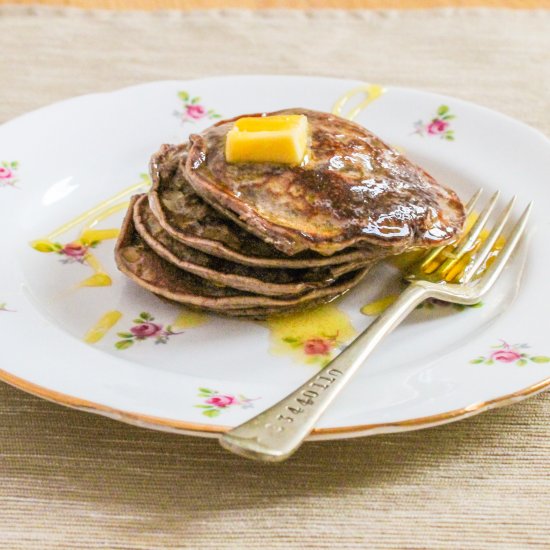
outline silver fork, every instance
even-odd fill
[[[531,209],[531,202],[506,237],[506,243],[496,256],[490,267],[486,268],[485,263],[498,239],[503,233],[515,201],[515,196],[501,212],[485,240],[480,244],[480,236],[495,208],[499,193],[492,196],[471,227],[454,244],[435,248],[426,254],[405,277],[409,284],[396,301],[390,306],[337,357],[299,388],[265,411],[221,436],[220,442],[223,447],[245,457],[272,462],[284,460],[297,450],[323,413],[380,341],[404,320],[406,316],[423,301],[430,298],[458,304],[471,305],[478,303],[496,281],[524,232]],[[470,200],[465,209],[471,214],[481,194],[480,189]],[[454,269],[453,282],[445,282]],[[469,261],[464,268],[458,269],[467,257]]]

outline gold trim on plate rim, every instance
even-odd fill
[[[16,388],[36,396],[64,406],[109,417],[116,420],[140,427],[198,436],[215,437],[231,429],[232,427],[205,424],[173,420],[125,411],[64,394],[27,381],[6,371],[0,369],[0,380]],[[436,426],[472,416],[488,410],[514,403],[536,394],[550,387],[550,377],[521,390],[486,401],[472,404],[466,407],[428,416],[393,422],[357,425],[328,428],[315,428],[307,440],[322,439],[335,439],[344,434],[349,437],[408,431]]]

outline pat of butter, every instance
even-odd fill
[[[277,115],[264,117],[247,117],[238,119],[227,135],[225,153],[227,162],[269,162],[295,165],[301,163],[305,155],[308,139],[308,124],[307,117],[303,115]]]

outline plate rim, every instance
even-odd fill
[[[65,394],[28,381],[0,368],[0,380],[17,389],[65,407],[106,417],[138,427],[187,435],[206,437],[218,437],[232,429],[232,426],[204,424],[164,418],[119,409]],[[438,426],[468,418],[489,410],[506,406],[523,400],[550,389],[550,376],[523,389],[488,400],[470,404],[468,406],[432,415],[397,421],[326,428],[314,428],[305,441],[339,439],[418,430]]]
[[[186,79],[170,79],[152,80],[109,90],[79,94],[55,101],[20,114],[1,123],[0,128],[43,110],[58,106],[61,104],[90,97],[113,94],[136,88],[152,85],[171,83],[196,82],[217,79],[252,78],[307,78],[359,82],[363,84],[373,83],[369,80],[357,79],[335,76],[330,76],[319,74],[291,74],[261,73],[245,74],[231,74],[215,75]],[[536,134],[550,144],[550,137],[541,130],[527,123],[512,116],[484,105],[457,96],[453,96],[427,89],[390,84],[379,84],[384,88],[388,88],[408,92],[418,92],[437,96],[457,101],[502,117],[513,123],[521,126]]]
[[[153,416],[116,408],[73,396],[36,384],[0,368],[0,380],[20,390],[63,406],[108,417],[129,424],[145,428],[204,437],[216,437],[233,428],[231,426],[206,424]],[[427,416],[388,422],[319,428],[314,428],[308,440],[339,439],[421,429],[461,420],[488,410],[517,402],[550,388],[550,376],[519,390],[484,401],[475,402],[464,407]],[[101,92],[92,92],[68,97],[21,114],[0,124],[0,130],[38,112],[67,103],[97,96],[107,96],[142,87],[174,83],[186,83],[219,79],[262,78],[293,78],[318,79],[368,83],[369,81],[337,76],[293,74],[226,74],[187,79],[172,79],[152,80]],[[485,112],[492,116],[496,115],[531,133],[550,147],[550,138],[540,130],[509,115],[472,101],[425,89],[387,84],[387,88],[401,91],[431,95],[455,101]]]

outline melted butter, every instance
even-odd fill
[[[483,230],[461,259],[445,274],[444,283],[460,283],[462,276],[474,262],[476,253],[483,244],[490,234],[488,230]],[[422,258],[426,254],[426,250],[418,249],[395,256],[389,261],[405,274],[412,269],[414,273],[415,266]],[[362,306],[361,311],[364,315],[377,316],[384,312],[399,296],[394,293]],[[451,258],[454,245],[449,245],[439,252],[437,256],[425,266],[422,271],[428,275],[435,272],[447,258]],[[502,236],[497,239],[488,256],[477,272],[478,277],[487,269],[488,269],[506,243],[506,239]],[[477,219],[478,214],[474,213],[469,215],[465,223],[464,234],[468,233]]]
[[[44,238],[35,240],[30,243],[32,248],[43,253],[58,252],[63,248],[53,239],[86,221],[79,238],[75,243],[87,246],[101,242],[105,240],[118,238],[120,229],[93,229],[99,222],[122,210],[126,210],[129,205],[129,201],[118,202],[124,197],[142,188],[147,188],[152,184],[149,176],[143,176],[141,181],[128,187],[62,225],[50,233]],[[80,282],[76,288],[112,286],[112,279],[105,271],[96,257],[89,250],[83,259],[93,270],[94,274]]]
[[[362,314],[369,316],[376,316],[382,313],[399,298],[399,294],[390,294],[379,299],[369,303],[363,306],[360,310]]]
[[[204,324],[208,321],[208,316],[204,313],[199,311],[195,311],[183,308],[176,318],[170,325],[174,328],[181,329],[198,327]]]
[[[149,180],[136,183],[124,189],[118,193],[79,215],[68,222],[62,225],[47,235],[45,239],[51,241],[56,237],[66,232],[93,217],[98,215],[102,220],[101,216],[104,211],[109,210],[111,206],[130,194],[150,184]]]
[[[97,273],[87,278],[80,282],[77,286],[78,288],[87,287],[103,287],[112,285],[112,280],[110,276],[106,273],[102,272],[103,273]]]
[[[56,249],[55,243],[47,239],[39,239],[30,242],[31,247],[38,251],[43,253],[47,253],[54,252]]]
[[[94,344],[100,341],[115,324],[119,321],[123,314],[120,311],[115,310],[109,311],[102,316],[92,328],[88,331],[84,337],[84,341],[91,344]]]
[[[357,333],[348,316],[333,304],[327,304],[316,309],[268,319],[267,326],[270,331],[270,352],[276,355],[289,355],[299,362],[309,364],[324,364],[331,360],[335,352],[355,337]]]
[[[80,282],[77,286],[77,288],[86,287],[97,287],[112,286],[112,278],[106,273],[98,259],[90,252],[88,251],[83,260],[91,267],[95,274]]]
[[[485,241],[489,235],[489,231],[483,229],[479,236],[475,241],[468,249],[462,258],[445,274],[444,281],[450,283],[459,283],[463,274],[473,262],[477,251]],[[445,259],[453,257],[452,252],[454,245],[450,245],[441,251],[437,257],[426,265],[422,270],[427,274],[434,273],[442,264]],[[502,236],[497,239],[488,257],[478,271],[478,276],[482,274],[490,265],[503,247],[506,240]],[[473,226],[478,216],[478,213],[471,213],[466,220],[463,235],[467,234]]]
[[[485,228],[462,257],[445,274],[444,281],[448,283],[459,283],[462,276],[474,262],[476,253],[486,240],[490,233]],[[427,252],[421,250],[417,250],[396,256],[391,260],[395,265],[404,271],[413,271],[420,269],[414,265],[421,261],[422,256]],[[458,243],[452,244],[444,248],[430,261],[422,267],[422,271],[428,275],[435,272],[443,263],[447,259],[453,257],[453,248],[461,243],[459,239]],[[478,271],[476,276],[479,276],[490,266],[506,243],[506,239],[501,236],[497,240],[493,246],[490,253],[485,261]],[[465,221],[463,235],[467,235],[474,224],[478,215],[472,212]]]
[[[101,221],[122,210],[127,210],[129,205],[129,201],[125,201],[121,203],[115,204],[102,210],[97,214],[90,217],[84,227],[83,232],[89,230],[94,227]]]
[[[120,230],[118,229],[103,229],[99,230],[93,229],[84,229],[81,234],[78,240],[74,241],[76,244],[80,244],[87,246],[93,243],[98,243],[105,240],[114,239],[118,237]],[[61,246],[58,244],[48,239],[38,239],[30,242],[30,246],[38,252],[47,253],[56,252],[60,250]]]
[[[404,271],[410,267],[422,258],[427,252],[423,249],[419,249],[417,250],[412,250],[392,257],[390,260],[393,265],[399,269]]]
[[[469,266],[474,262],[476,252],[481,246],[488,236],[489,232],[484,230],[474,244],[464,256],[447,274],[444,281],[459,283],[463,274],[463,273],[467,271]],[[505,238],[501,236],[497,240],[486,260],[479,269],[476,276],[480,276],[492,263],[498,255],[500,251],[504,246],[506,242]]]
[[[375,84],[368,85],[361,85],[343,94],[336,102],[331,112],[336,115],[341,116],[350,120],[354,120],[362,110],[363,110],[370,104],[382,96],[386,91],[382,86]],[[345,115],[341,114],[345,105],[357,94],[365,94],[365,99],[352,109]]]
[[[104,270],[101,265],[99,261],[92,253],[88,252],[84,257],[84,261],[97,273],[104,273]]]
[[[102,229],[98,230],[94,229],[85,229],[81,234],[79,239],[80,243],[86,245],[95,242],[99,242],[110,239],[115,239],[118,237],[120,230],[118,229]]]

